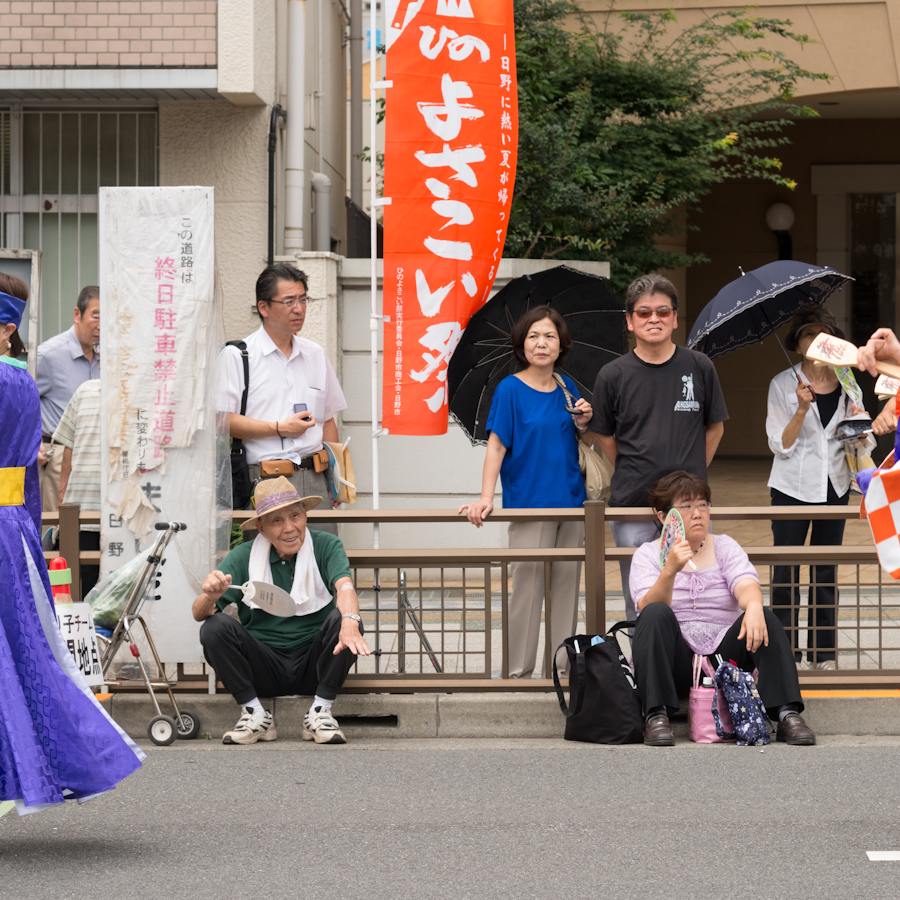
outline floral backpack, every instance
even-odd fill
[[[770,743],[771,724],[751,674],[740,669],[731,661],[721,662],[715,674],[715,684],[725,697],[734,727],[734,735],[739,746],[752,745],[764,745]],[[725,734],[716,706],[714,702],[713,711],[718,737],[726,741],[730,736]]]

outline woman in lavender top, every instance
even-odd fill
[[[679,709],[679,698],[687,696],[691,683],[693,654],[718,655],[746,671],[759,670],[758,692],[771,718],[778,723],[777,740],[793,744],[815,744],[815,736],[800,716],[803,706],[791,647],[782,626],[771,610],[764,607],[757,573],[738,543],[725,535],[713,535],[709,532],[711,491],[705,479],[679,470],[654,483],[648,495],[661,523],[671,508],[679,509],[685,523],[686,539],[674,544],[662,569],[659,562],[659,540],[646,543],[634,552],[629,585],[639,613],[633,644],[635,675],[645,713],[644,742],[654,746],[671,746],[675,740],[667,717]]]

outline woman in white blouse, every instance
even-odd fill
[[[814,337],[825,330],[843,339],[843,334],[829,310],[817,306],[800,311],[794,318],[785,345],[802,356],[801,363],[775,376],[769,385],[766,427],[769,447],[775,455],[768,483],[773,505],[847,505],[849,497],[851,477],[842,442],[836,436],[836,429],[842,421],[862,412],[840,384],[832,367],[816,367],[805,355]],[[835,669],[837,576],[835,565],[811,566],[808,611],[807,659],[811,668]],[[772,608],[787,632],[794,635],[795,661],[801,666],[802,655],[798,648],[800,566],[775,566],[772,588]],[[845,520],[808,520],[772,521],[775,546],[803,545],[811,525],[810,545],[840,545],[843,535]],[[865,440],[867,449],[874,448],[875,440],[870,434]]]

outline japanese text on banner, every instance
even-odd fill
[[[472,313],[488,299],[502,253],[511,206],[515,175],[518,128],[512,0],[427,0],[420,2],[393,0],[387,4],[388,26],[387,68],[392,85],[386,99],[385,196],[391,199],[385,210],[383,309],[386,316],[384,350],[383,425],[392,434],[444,434],[447,428],[446,366]]]

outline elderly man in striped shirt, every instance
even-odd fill
[[[99,379],[84,381],[76,390],[65,409],[53,436],[53,442],[63,446],[61,476],[58,503],[78,503],[83,511],[101,511],[101,383]],[[99,525],[81,525],[80,548],[84,550],[100,550]],[[81,570],[81,599],[95,585],[99,577],[99,566],[82,565]]]

